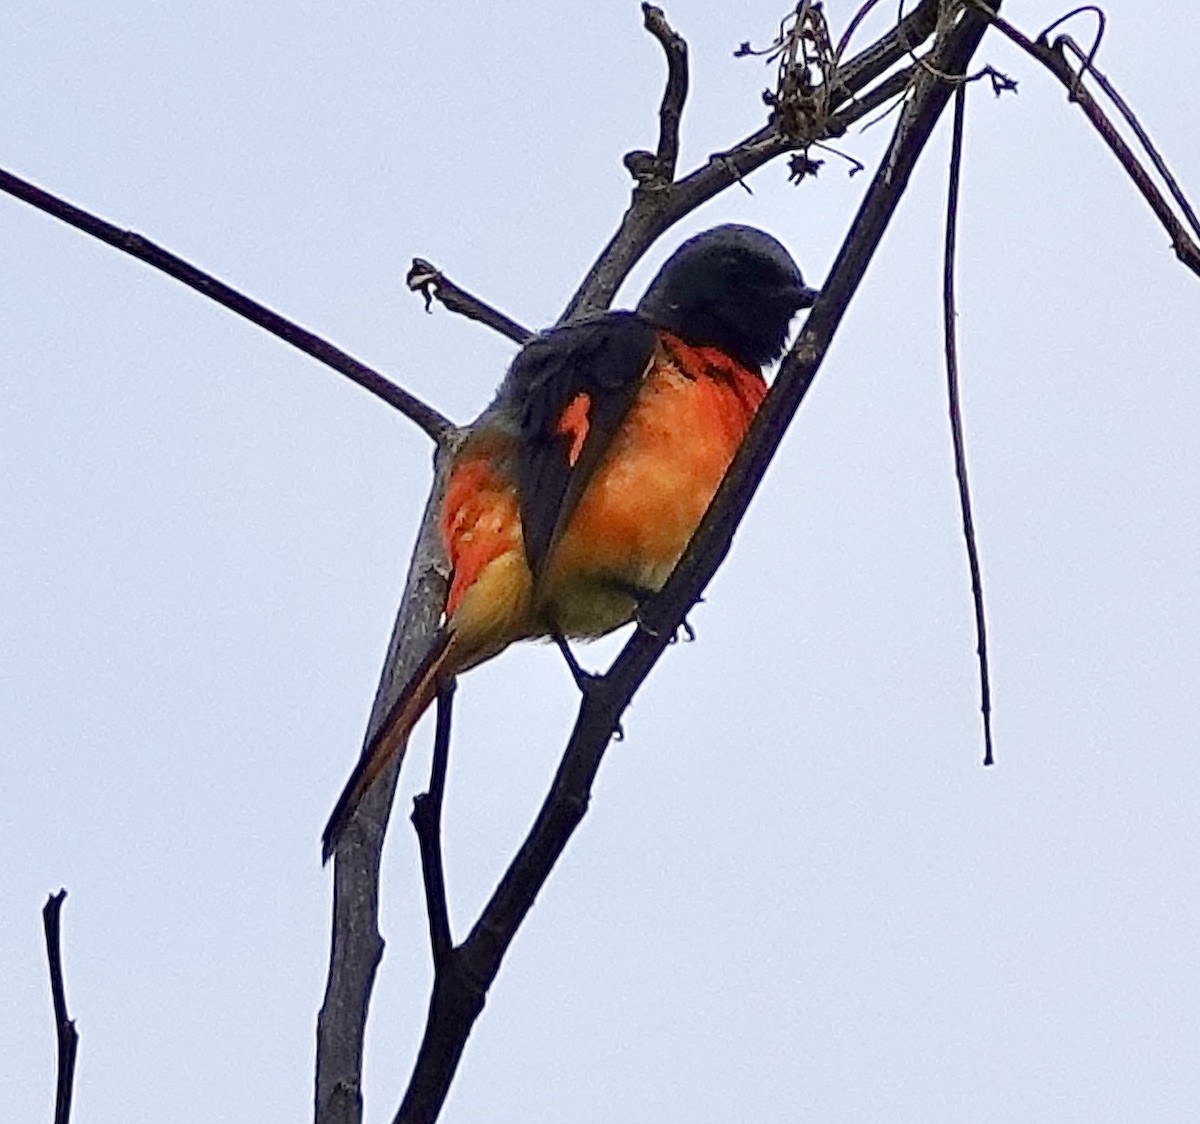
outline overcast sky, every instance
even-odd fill
[[[1187,1121],[1200,1115],[1200,745],[1200,286],[1058,84],[992,36],[978,56],[1020,79],[1019,97],[971,93],[959,271],[964,408],[989,609],[998,765],[982,769],[971,605],[945,416],[939,299],[947,130],[937,133],[821,372],[705,603],[692,614],[699,641],[671,649],[637,698],[600,775],[591,811],[520,933],[472,1037],[443,1119],[447,1122]],[[81,1033],[75,1113],[89,1123],[303,1120],[311,1114],[313,1034],[328,952],[330,873],[319,865],[319,832],[359,748],[429,477],[430,445],[414,426],[338,376],[159,274],[4,196],[0,202],[0,1065],[6,1120],[50,1119],[54,1047],[39,908],[62,885],[68,996]],[[485,406],[514,351],[506,340],[407,295],[402,275],[420,254],[530,327],[551,323],[619,218],[629,195],[622,153],[653,145],[664,64],[634,2],[441,4],[9,3],[0,35],[0,164],[178,252],[346,348],[463,422]],[[528,645],[464,678],[446,812],[448,879],[456,933],[472,922],[533,817],[571,724],[577,693],[557,653]],[[1192,3],[1112,0],[1101,60],[1200,202],[1200,29]],[[368,1029],[367,1120],[391,1120],[419,1038],[431,978],[415,840],[398,816],[385,854],[383,962]],[[767,68],[732,49],[771,38],[785,5],[674,0],[666,11],[692,47],[681,168],[690,168],[761,124]],[[765,227],[789,245],[813,284],[822,281],[867,183],[831,156],[816,181],[789,187],[782,164],[760,171],[669,233],[620,295],[629,304],[685,235],[729,219]],[[429,731],[422,727],[404,771],[401,809],[425,781]],[[1005,12],[1034,34],[1064,6],[1031,0]],[[888,132],[882,124],[844,146],[870,164]],[[858,5],[830,0],[835,27]],[[612,644],[580,652],[599,665]]]

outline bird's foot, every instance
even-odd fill
[[[682,632],[682,638],[685,643],[690,643],[696,641],[696,631],[686,617],[681,623],[671,640],[670,643],[679,643]]]
[[[586,695],[602,677],[600,674],[588,671],[581,666],[571,650],[565,637],[555,632],[553,638],[560,651],[577,686],[581,692]]]
[[[651,598],[656,595],[651,594],[639,602],[635,618],[638,628],[654,638],[659,637],[661,633],[659,629],[649,624],[644,618],[643,609],[649,606]],[[679,642],[681,633],[684,642],[690,643],[696,640],[696,631],[686,616],[668,642],[673,643]],[[704,597],[697,598],[696,604],[703,602]]]

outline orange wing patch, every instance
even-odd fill
[[[464,460],[454,468],[448,483],[441,526],[442,537],[453,573],[446,609],[447,618],[453,617],[465,594],[489,564],[506,553],[521,548],[520,524],[515,494],[510,484],[499,476],[491,464],[487,450],[480,456]]]
[[[571,441],[567,454],[568,465],[574,468],[581,453],[590,428],[589,415],[592,401],[589,393],[580,391],[571,401],[561,415],[555,430],[556,434],[570,437]]]

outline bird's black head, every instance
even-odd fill
[[[638,314],[696,346],[715,346],[748,367],[758,368],[779,358],[785,346],[790,321],[798,310],[810,307],[818,294],[805,286],[799,268],[783,245],[770,235],[749,226],[730,224],[713,228],[688,240],[669,258],[638,305]]]

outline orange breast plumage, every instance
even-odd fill
[[[763,379],[715,349],[691,347],[664,332],[651,368],[625,422],[621,425],[555,549],[540,598],[543,614],[554,618],[561,630],[570,635],[600,635],[631,619],[637,605],[629,590],[658,591],[671,573],[717,489],[767,389]]]

